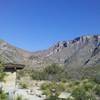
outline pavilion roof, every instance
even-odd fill
[[[7,64],[4,64],[4,67],[8,69],[11,68],[22,69],[26,66],[22,64],[9,63],[5,63]]]

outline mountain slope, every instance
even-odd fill
[[[29,52],[15,47],[2,40],[0,40],[0,54],[1,58],[5,60],[5,62],[19,63],[24,64],[28,67],[31,67],[35,68],[39,67],[41,68],[51,63],[56,63],[65,65],[66,70],[68,68],[72,69],[73,68],[79,68],[85,66],[95,66],[100,64],[100,35],[93,35],[91,36],[82,36],[77,38],[73,40],[67,41],[61,41],[56,44],[48,49],[46,50],[34,52]]]
[[[30,53],[23,50],[15,47],[2,40],[0,40],[0,56],[5,62],[18,63],[22,63],[26,61],[30,54]]]

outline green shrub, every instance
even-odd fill
[[[8,95],[2,91],[1,93],[0,91],[0,100],[8,100]]]
[[[94,87],[94,84],[93,84],[89,82],[84,84],[84,88],[87,92],[88,91]]]
[[[43,89],[43,95],[47,95],[45,96],[50,97],[52,95],[50,90],[49,89],[45,89],[44,91]]]
[[[23,100],[21,95],[17,95],[16,99],[14,100]]]
[[[49,74],[56,74],[63,71],[64,70],[60,67],[58,67],[60,66],[56,64],[52,64],[48,66],[44,69],[44,73],[45,72]]]
[[[25,83],[21,82],[20,84],[21,88],[26,89],[28,88],[28,85]]]
[[[72,92],[72,96],[76,99],[74,100],[87,100],[86,90],[85,92],[84,88],[80,87],[75,88]]]
[[[4,79],[6,75],[6,73],[2,71],[0,73],[0,81],[4,81]]]
[[[49,84],[47,83],[45,83],[41,85],[41,89],[44,90],[46,90],[49,86]]]
[[[67,72],[65,72],[65,70],[63,68],[56,64],[52,64],[46,67],[42,70],[32,70],[31,75],[30,75],[33,80],[47,80],[54,81],[52,80],[59,81],[67,80],[68,76]]]
[[[94,94],[94,91],[91,89],[93,88],[89,82],[88,84],[84,84],[80,86],[79,85],[75,88],[74,88],[72,92],[72,96],[73,96],[75,100],[96,100],[96,98]]]
[[[100,85],[98,85],[95,87],[95,91],[96,95],[100,96]]]
[[[53,98],[57,98],[59,94],[60,95],[61,92],[65,91],[66,87],[65,83],[60,82],[60,83],[52,82],[52,83],[44,83],[44,84],[42,84],[41,89],[43,91],[43,94],[45,94],[49,99],[46,100],[52,100]],[[52,99],[51,98],[52,98]]]
[[[50,96],[50,97],[45,100],[58,100],[58,97],[56,96]]]
[[[96,83],[91,80],[87,79],[83,80],[77,81],[69,81],[68,83],[60,82],[56,82],[46,83],[42,84],[41,89],[42,91],[43,89],[43,93],[49,98],[56,97],[58,97],[61,93],[65,91],[70,92],[72,97],[75,98],[72,100],[96,100],[96,95],[100,96],[100,85]],[[51,90],[56,90],[54,91],[55,95],[54,97],[53,92],[53,91]],[[72,99],[67,99],[70,100]],[[46,99],[48,100],[50,99]],[[50,100],[52,100],[51,98]]]
[[[94,88],[96,84],[96,83],[89,79],[84,79],[86,80],[82,80],[77,84],[76,85],[72,92],[73,97],[74,95],[75,100],[96,100],[96,98],[94,92]],[[80,83],[80,84],[79,85],[79,83]],[[83,96],[82,97],[82,95],[83,95]]]

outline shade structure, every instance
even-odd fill
[[[12,71],[13,72],[14,71],[23,69],[25,66],[26,65],[20,64],[11,63],[7,63],[5,64],[4,65],[4,71]]]

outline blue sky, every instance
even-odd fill
[[[0,38],[5,40],[10,43],[18,47],[31,51],[41,50],[50,47],[50,46],[58,41],[63,40],[69,40],[74,38],[78,36],[90,34],[96,34],[100,33],[100,0],[0,0]]]

